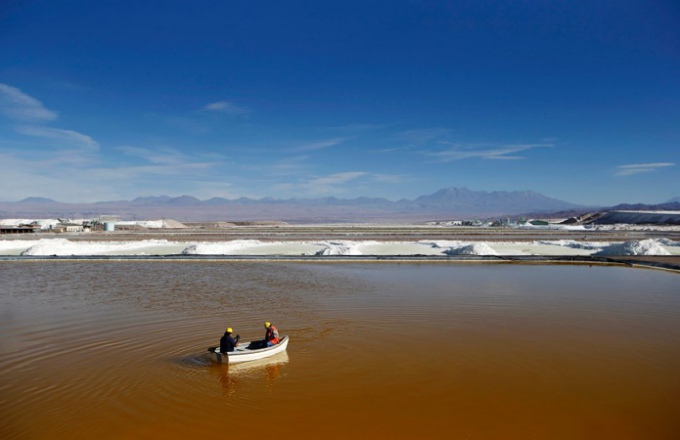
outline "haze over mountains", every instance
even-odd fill
[[[89,203],[64,203],[41,197],[30,197],[18,202],[0,202],[0,218],[29,218],[52,217],[88,218],[103,215],[119,215],[125,219],[144,218],[171,218],[182,221],[254,221],[275,220],[293,222],[316,222],[421,221],[441,219],[464,219],[532,213],[578,210],[587,210],[587,207],[547,197],[534,191],[473,191],[466,188],[446,188],[429,195],[424,195],[412,200],[405,199],[393,201],[382,198],[359,197],[351,199],[331,197],[307,199],[278,199],[267,197],[260,199],[240,198],[232,200],[218,197],[202,200],[189,196],[172,197],[166,196],[138,197],[130,201],[112,201]]]

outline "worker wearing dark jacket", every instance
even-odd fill
[[[269,322],[264,323],[266,330],[265,342],[266,346],[271,346],[279,343],[279,335],[278,331],[274,325]]]
[[[241,338],[238,334],[235,339],[230,335],[234,332],[231,327],[226,329],[224,334],[220,340],[220,353],[225,353],[234,351],[235,348],[238,344],[238,340]]]

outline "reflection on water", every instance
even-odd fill
[[[224,391],[224,395],[232,395],[238,391],[239,381],[245,378],[249,381],[259,379],[263,387],[271,391],[280,377],[282,365],[286,364],[289,360],[287,352],[283,352],[268,358],[255,361],[235,364],[225,364],[213,363],[208,370],[211,375],[218,377]]]
[[[229,426],[236,438],[265,436],[281,438],[457,438],[466,439],[572,438],[671,439],[680,431],[680,276],[656,271],[598,267],[419,264],[297,264],[177,262],[3,262],[0,269],[0,438],[180,438],[215,435],[218,427]],[[247,339],[261,338],[261,321],[268,320],[292,338],[287,352],[253,363],[222,365],[210,363],[205,347],[216,345],[227,323]]]

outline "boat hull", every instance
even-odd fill
[[[224,354],[219,351],[219,347],[213,347],[208,349],[211,360],[218,363],[225,364],[232,364],[259,360],[273,356],[286,350],[289,340],[288,336],[283,336],[278,344],[273,346],[260,349],[247,349],[249,342],[240,343],[238,347],[236,347],[235,351]]]

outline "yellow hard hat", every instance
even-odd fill
[[[228,327],[226,330],[227,333],[233,333],[233,331],[231,327]]]
[[[269,328],[271,325],[271,323],[269,322],[264,322],[264,324],[265,328]]]

